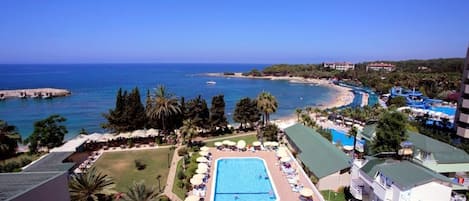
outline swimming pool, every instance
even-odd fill
[[[216,163],[214,190],[212,189],[212,201],[274,201],[278,198],[275,187],[270,179],[271,177],[269,172],[267,171],[265,161],[259,158],[219,158]]]
[[[451,116],[454,116],[456,112],[456,108],[452,107],[446,107],[442,106],[440,107],[431,107],[430,109],[437,112],[441,112]]]
[[[336,130],[334,129],[329,129],[331,130],[332,138],[333,141],[336,145],[339,141],[343,146],[353,146],[354,139],[353,137],[349,137],[345,132]]]

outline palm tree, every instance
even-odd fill
[[[183,145],[185,142],[187,137],[190,141],[197,133],[197,128],[194,122],[190,119],[187,119],[183,121],[183,125],[181,128],[181,134],[183,135],[182,139],[183,141]]]
[[[300,119],[300,116],[302,112],[302,109],[301,108],[297,108],[295,111],[295,112],[297,116],[297,120],[299,123]]]
[[[0,159],[7,158],[15,154],[16,150],[18,147],[18,142],[21,142],[21,137],[18,132],[16,126],[12,125],[9,125],[6,121],[0,120]]]
[[[124,194],[123,200],[128,201],[155,201],[157,200],[158,192],[155,191],[154,187],[147,187],[144,182],[141,182],[137,183],[132,183],[134,184],[128,187],[128,192]]]
[[[161,188],[161,181],[162,175],[160,174],[158,174],[156,178],[158,181],[158,191],[161,192],[162,191]]]
[[[152,101],[153,103],[151,109],[147,110],[147,116],[151,119],[161,122],[162,130],[167,131],[171,119],[172,119],[181,113],[181,109],[177,98],[173,95],[167,92],[166,87],[162,85],[159,85],[156,90]]]
[[[278,105],[276,98],[271,94],[268,92],[264,91],[260,93],[257,98],[257,106],[262,113],[263,111],[264,120],[264,124],[268,124],[269,122],[269,120],[270,114],[276,112]]]
[[[348,133],[349,137],[353,137],[354,138],[353,145],[353,156],[351,157],[355,158],[354,157],[356,146],[356,140],[358,132],[357,128],[354,126],[352,126],[352,127],[349,131]]]
[[[98,197],[102,195],[110,194],[114,186],[114,182],[108,175],[98,172],[95,168],[91,168],[85,173],[72,176],[69,185],[69,189],[71,197],[71,200],[76,201],[91,201],[98,200]]]

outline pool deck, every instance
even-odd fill
[[[271,176],[271,180],[277,191],[278,198],[277,201],[294,201],[299,200],[300,193],[296,192],[293,192],[287,179],[287,178],[280,169],[278,165],[278,161],[274,151],[258,151],[254,152],[248,151],[241,152],[237,151],[220,151],[214,148],[210,148],[209,150],[212,154],[212,166],[210,169],[210,178],[207,184],[207,191],[205,199],[212,201],[212,187],[214,184],[214,165],[217,159],[224,157],[258,157],[264,159],[268,167],[267,168]],[[318,192],[316,188],[309,180],[306,176],[300,167],[299,184],[309,188],[313,189],[313,191]],[[315,193],[313,196],[313,200],[323,200],[321,196]],[[292,167],[298,170],[297,164],[298,163],[292,162]]]

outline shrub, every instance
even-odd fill
[[[188,151],[186,147],[183,147],[178,150],[178,155],[180,156],[184,156],[188,154]]]
[[[159,199],[159,201],[171,201],[170,198],[169,199],[166,195],[162,195]]]
[[[135,166],[137,169],[138,170],[142,170],[146,168],[146,164],[144,163],[140,160],[134,160]]]
[[[156,145],[157,144],[161,144],[162,143],[162,139],[160,137],[156,137],[155,140]]]
[[[176,183],[176,184],[178,188],[183,188],[184,186],[184,182],[180,180],[179,179]]]
[[[185,177],[184,171],[182,169],[177,172],[177,177],[179,180],[183,180]]]

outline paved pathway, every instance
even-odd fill
[[[170,171],[169,171],[166,184],[163,193],[167,196],[173,201],[182,201],[177,195],[172,192],[174,180],[176,175],[177,165],[178,162],[181,158],[182,157],[178,155],[178,150],[185,146],[178,145],[176,149],[174,151],[173,157],[171,161]]]

